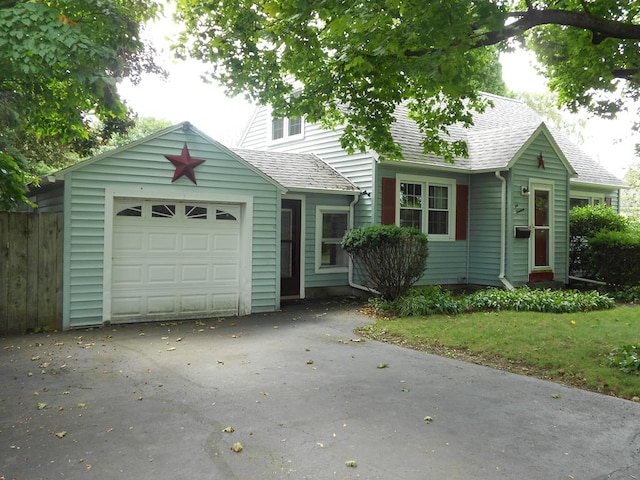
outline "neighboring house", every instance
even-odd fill
[[[348,155],[339,147],[340,130],[327,131],[298,119],[272,119],[268,108],[257,109],[237,149],[228,149],[185,122],[49,175],[32,194],[41,211],[64,211],[63,325],[65,329],[120,322],[180,319],[265,312],[279,309],[281,299],[329,295],[363,288],[339,242],[348,228],[374,223],[392,223],[416,226],[429,234],[429,260],[423,283],[511,286],[545,279],[568,281],[568,211],[571,204],[606,202],[617,208],[618,190],[623,184],[558,135],[552,134],[537,115],[520,102],[491,96],[496,107],[477,117],[474,129],[451,129],[452,137],[467,139],[470,157],[451,164],[421,153],[419,131],[400,108],[393,133],[403,147],[404,161],[386,161],[373,152]]]

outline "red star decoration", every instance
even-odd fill
[[[164,155],[176,168],[172,181],[173,183],[182,176],[186,176],[188,178],[195,184],[197,184],[194,169],[201,164],[204,163],[204,160],[191,157],[186,142],[182,149],[181,155]]]
[[[545,169],[545,167],[544,158],[542,153],[541,152],[537,158],[538,162],[538,168],[542,168]]]

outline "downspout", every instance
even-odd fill
[[[348,283],[350,287],[360,290],[365,291],[369,293],[378,294],[376,290],[370,288],[356,283],[353,278],[353,261],[350,254],[349,256],[348,265]],[[360,197],[363,192],[359,192],[356,194],[354,194],[354,198],[349,207],[349,229],[354,228],[355,219],[354,217],[355,205],[359,202]]]
[[[514,286],[506,279],[505,275],[506,253],[506,179],[502,177],[499,170],[495,170],[495,177],[502,182],[501,189],[501,223],[500,234],[501,238],[500,243],[500,272],[498,278],[500,280],[507,290],[514,290]]]

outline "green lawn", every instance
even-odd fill
[[[635,400],[640,396],[640,376],[625,373],[609,365],[608,356],[612,349],[627,344],[640,344],[640,308],[625,306],[607,310],[584,313],[562,314],[505,311],[477,313],[454,316],[439,315],[376,320],[375,324],[361,328],[358,333],[370,338],[399,344],[408,347],[474,362],[572,385],[581,388]]]

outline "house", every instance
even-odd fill
[[[371,151],[347,156],[339,145],[341,130],[327,131],[298,119],[272,118],[268,107],[258,108],[239,143],[242,147],[268,151],[314,153],[359,187],[363,193],[352,212],[354,226],[376,223],[391,223],[418,227],[429,235],[429,257],[423,282],[433,284],[474,284],[510,287],[541,280],[568,281],[568,213],[571,206],[605,202],[617,209],[619,202],[619,189],[625,185],[595,162],[558,132],[551,130],[534,111],[521,101],[487,94],[494,107],[474,117],[474,125],[470,130],[455,126],[450,129],[451,140],[466,140],[470,157],[456,159],[455,163],[447,163],[437,156],[422,154],[418,126],[409,119],[405,107],[399,107],[392,130],[395,139],[402,146],[404,159],[400,161],[388,161]]]
[[[347,228],[380,222],[416,226],[429,234],[429,260],[423,283],[508,286],[549,279],[565,282],[568,277],[568,212],[571,204],[606,202],[616,207],[622,183],[549,128],[522,102],[491,96],[496,107],[477,117],[474,129],[452,129],[451,135],[468,141],[470,156],[452,164],[421,153],[419,132],[400,107],[393,133],[404,148],[404,161],[387,161],[372,151],[348,156],[339,146],[340,131],[327,131],[298,119],[271,118],[269,108],[257,108],[237,148],[228,149],[186,121],[48,176],[32,194],[41,211],[59,211],[64,213],[63,325],[65,329],[119,322],[181,319],[266,312],[279,309],[281,299],[328,295],[363,288],[348,257],[339,245]]]

